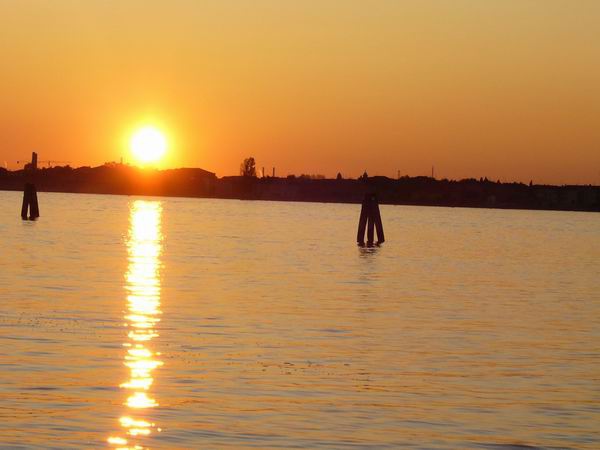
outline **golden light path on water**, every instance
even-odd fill
[[[127,244],[129,265],[126,275],[127,307],[125,318],[127,329],[127,341],[123,344],[126,349],[124,364],[129,369],[129,378],[119,385],[126,393],[124,405],[127,408],[119,420],[121,428],[119,432],[109,437],[108,442],[117,449],[142,449],[139,439],[161,429],[148,419],[148,410],[159,405],[153,395],[153,371],[164,363],[159,359],[160,353],[153,350],[153,341],[159,336],[156,327],[160,320],[160,258],[162,247],[161,221],[162,207],[161,203],[156,201],[136,200],[130,206],[130,226]]]

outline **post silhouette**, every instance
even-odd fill
[[[23,220],[36,220],[39,216],[39,208],[36,189],[34,183],[26,183],[24,189],[22,207],[21,212],[21,216]],[[29,218],[28,215],[28,210],[29,212]]]
[[[360,245],[365,245],[364,237],[366,228],[367,234],[367,246],[371,246],[374,244],[375,230],[377,234],[377,244],[382,244],[385,240],[381,217],[376,193],[367,193],[364,198],[362,204],[357,235],[357,243]]]

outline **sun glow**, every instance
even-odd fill
[[[154,127],[150,126],[146,126],[137,130],[133,135],[130,142],[131,151],[134,157],[139,163],[144,164],[155,163],[161,160],[167,149],[167,141],[165,136],[161,131]]]

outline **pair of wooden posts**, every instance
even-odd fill
[[[357,241],[359,245],[364,246],[365,244],[364,238],[365,232],[365,227],[367,230],[367,246],[372,246],[374,243],[374,232],[377,231],[377,245],[382,244],[385,240],[381,217],[376,193],[366,193],[362,203],[357,236]]]
[[[35,185],[32,183],[26,183],[25,185],[21,212],[21,216],[23,220],[36,220],[39,216],[39,208],[37,196],[37,191]],[[28,215],[28,209],[29,211],[29,218]]]

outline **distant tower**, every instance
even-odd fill
[[[37,168],[37,164],[38,160],[37,156],[38,156],[36,152],[32,152],[32,158],[30,163],[26,163],[24,167],[25,170],[36,170]]]
[[[431,178],[434,178],[434,167],[432,164],[431,173]]]
[[[275,167],[273,167],[272,172],[272,177],[275,178]]]

